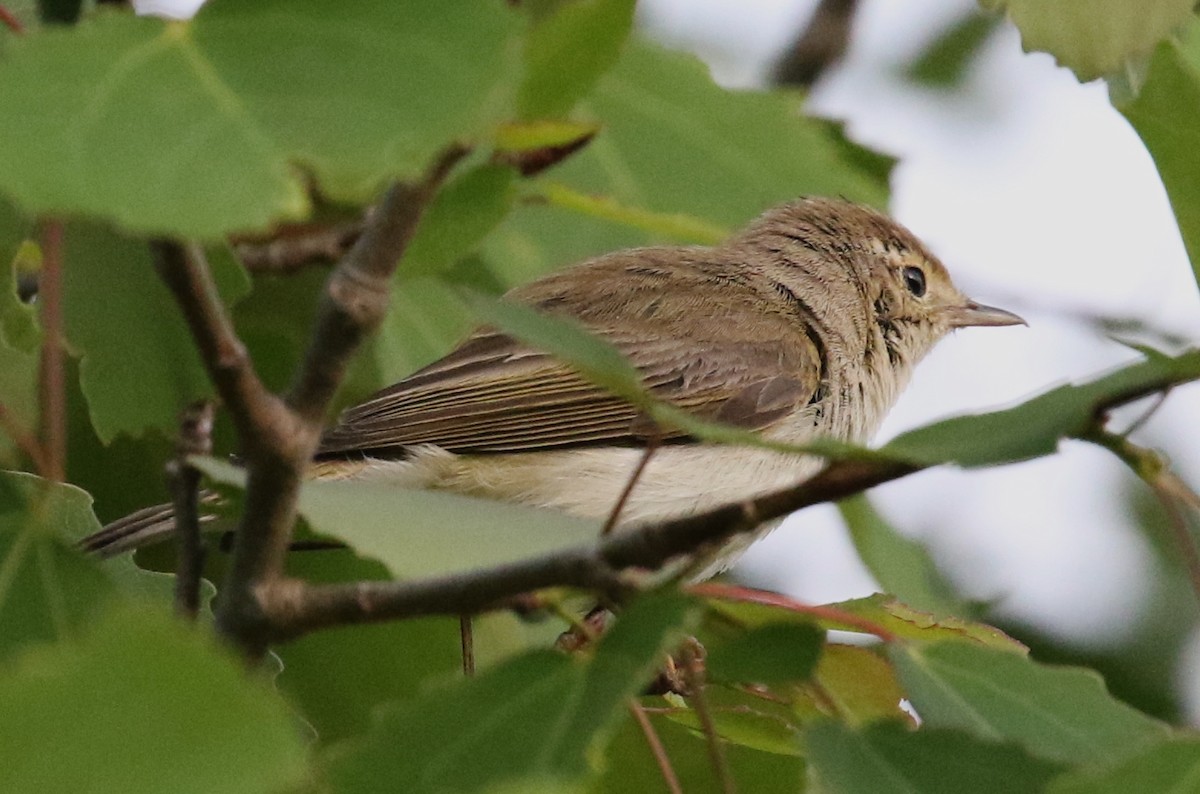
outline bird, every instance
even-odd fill
[[[908,382],[916,364],[942,339],[957,328],[1025,324],[1016,314],[971,300],[957,288],[942,262],[907,228],[875,209],[842,199],[806,197],[770,209],[719,245],[641,247],[598,256],[512,290],[505,299],[571,320],[617,349],[634,365],[651,395],[703,419],[755,432],[772,441],[798,445],[824,438],[853,443],[867,443]],[[604,520],[621,501],[617,530],[679,517],[797,484],[823,467],[819,457],[762,448],[704,443],[680,429],[656,426],[643,410],[593,384],[552,356],[491,327],[478,328],[449,354],[350,408],[324,434],[308,475],[318,479],[354,479],[474,495]],[[161,506],[133,513],[83,541],[83,548],[106,557],[165,537],[172,531],[171,507]],[[728,567],[751,542],[773,527],[766,526],[692,562],[690,579],[704,579]],[[623,502],[622,494],[640,462],[645,465]]]

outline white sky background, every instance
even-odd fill
[[[846,120],[853,138],[900,158],[893,180],[892,212],[941,255],[960,287],[979,300],[1017,310],[1031,327],[965,330],[945,342],[919,367],[914,381],[885,424],[878,440],[949,414],[1007,405],[1065,380],[1084,378],[1134,358],[1134,353],[1061,316],[1064,309],[1140,318],[1191,340],[1200,339],[1200,299],[1161,184],[1139,139],[1108,103],[1103,83],[1081,86],[1045,54],[1023,55],[1016,32],[1008,28],[992,38],[959,92],[945,94],[911,86],[898,71],[974,0],[863,0],[846,60],[817,86],[808,105],[813,113]],[[924,541],[966,595],[995,603],[999,611],[1085,645],[1121,642],[1137,620],[1152,586],[1153,558],[1145,541],[1125,521],[1119,497],[1130,477],[1107,453],[1074,442],[1055,458],[980,472],[932,471],[875,490],[874,501],[901,530]],[[816,0],[641,0],[642,27],[666,43],[698,51],[726,86],[755,86],[810,13]],[[807,510],[750,552],[738,572],[746,579],[816,603],[860,596],[877,589],[853,550],[832,507]],[[1200,388],[1177,389],[1140,436],[1165,446],[1189,482],[1200,485],[1200,446],[1193,433],[1200,414]],[[146,0],[138,6],[188,16],[199,0]]]
[[[965,330],[945,342],[919,367],[913,382],[885,424],[878,440],[949,414],[1006,405],[1066,380],[1083,378],[1134,358],[1134,353],[1061,316],[1064,309],[1140,319],[1194,341],[1200,337],[1200,299],[1170,208],[1151,160],[1134,132],[1110,105],[1102,82],[1083,86],[1045,54],[1023,54],[1016,32],[1008,26],[989,42],[958,92],[947,95],[906,83],[899,70],[973,0],[864,0],[846,60],[815,88],[807,109],[817,114],[845,120],[854,139],[900,158],[893,179],[892,213],[932,246],[965,291],[982,301],[1019,311],[1030,328]],[[874,501],[901,530],[923,541],[966,595],[994,602],[998,611],[1082,644],[1101,646],[1122,641],[1137,620],[1152,586],[1153,554],[1137,531],[1127,525],[1119,497],[1131,477],[1106,452],[1073,442],[1054,458],[985,471],[934,470],[875,490]],[[648,32],[673,45],[693,49],[712,64],[717,79],[730,86],[755,86],[813,9],[816,0],[643,0],[640,19]],[[804,511],[749,552],[738,572],[746,579],[816,603],[859,596],[875,590],[831,507]],[[1165,446],[1190,484],[1200,483],[1200,445],[1194,435],[1200,413],[1200,388],[1177,389],[1139,436]]]

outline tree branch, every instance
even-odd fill
[[[209,401],[201,401],[188,407],[181,417],[175,456],[167,466],[168,484],[171,492],[176,532],[179,542],[179,551],[175,585],[175,604],[177,613],[189,619],[195,619],[200,607],[199,596],[205,553],[198,512],[200,473],[186,461],[189,455],[211,455],[211,434],[215,406]]]
[[[776,63],[772,76],[775,83],[782,85],[792,85],[804,88],[811,87],[828,68],[840,60],[848,47],[853,20],[859,0],[821,0],[805,27]]]
[[[433,614],[456,615],[500,608],[513,595],[554,586],[567,586],[603,592],[621,589],[623,582],[616,572],[632,568],[657,568],[674,558],[723,542],[766,521],[821,502],[832,501],[919,470],[909,463],[888,461],[844,461],[832,464],[816,476],[796,486],[694,515],[603,537],[597,544],[559,551],[505,565],[418,581],[396,582],[367,581],[346,584],[311,586],[295,580],[280,581],[260,594],[276,641],[289,639],[320,628]]]
[[[42,267],[39,279],[38,298],[43,334],[39,377],[40,401],[42,408],[42,448],[45,468],[44,477],[60,482],[65,479],[67,439],[65,355],[62,297],[62,278],[64,235],[64,226],[61,220],[47,219],[41,227]]]
[[[330,275],[307,354],[287,400],[270,392],[261,382],[219,296],[201,248],[163,240],[153,242],[157,270],[179,304],[204,363],[236,426],[247,473],[245,505],[235,536],[232,560],[216,610],[217,629],[253,661],[261,657],[275,633],[261,596],[277,589],[297,515],[296,507],[301,481],[319,442],[325,411],[358,344],[381,320],[386,310],[390,278],[413,234],[425,205],[466,150],[459,145],[446,150],[417,185],[394,184],[370,220],[362,237]]]

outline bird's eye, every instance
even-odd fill
[[[903,269],[902,275],[907,289],[916,297],[922,297],[926,291],[926,280],[924,272],[918,267],[910,266]]]

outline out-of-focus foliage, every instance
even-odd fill
[[[323,273],[318,263],[291,273],[246,273],[223,242],[228,234],[359,215],[388,180],[416,176],[437,152],[455,141],[473,147],[430,206],[394,281],[389,318],[357,360],[341,401],[360,397],[442,354],[475,323],[488,322],[550,350],[590,378],[697,436],[719,443],[759,443],[743,434],[694,421],[655,403],[615,351],[572,327],[487,298],[575,259],[625,246],[656,243],[710,244],[772,204],[811,192],[885,206],[891,160],[847,141],[839,126],[805,117],[793,93],[724,91],[697,61],[630,35],[633,3],[625,0],[319,3],[212,0],[192,22],[165,22],[87,8],[77,26],[39,27],[34,3],[10,3],[29,31],[0,38],[0,403],[6,409],[0,461],[32,469],[13,440],[39,430],[38,353],[47,331],[17,288],[42,266],[34,215],[62,218],[66,237],[64,337],[75,362],[68,369],[69,476],[91,492],[14,471],[0,476],[0,790],[121,791],[330,790],[619,792],[657,789],[673,774],[687,792],[717,790],[709,743],[719,736],[728,773],[742,791],[1149,791],[1180,784],[1198,768],[1197,737],[1147,716],[1171,710],[1122,678],[1137,709],[1113,698],[1092,670],[1049,666],[1031,657],[1021,635],[980,623],[925,553],[859,499],[842,506],[859,551],[888,594],[817,607],[663,589],[632,600],[605,638],[570,657],[549,649],[566,624],[552,617],[500,614],[474,619],[478,677],[461,676],[458,620],[439,618],[315,633],[278,649],[285,668],[272,682],[246,675],[200,624],[188,630],[169,618],[171,576],[140,568],[130,556],[98,563],[73,545],[106,518],[153,498],[177,411],[210,390],[180,319],[149,265],[147,234],[199,238],[208,245],[223,296],[264,380],[282,389],[303,351]],[[1190,20],[1191,2],[1008,2],[999,3],[1032,48],[1049,50],[1084,78],[1126,69],[1115,97],[1155,158],[1191,253],[1200,246],[1198,38],[1170,38]],[[309,528],[347,543],[348,549],[294,556],[289,572],[317,582],[449,574],[592,541],[595,525],[443,494],[408,493],[352,483],[313,483],[299,506]],[[847,457],[983,467],[1052,454],[1062,439],[1086,434],[1105,399],[1200,375],[1196,351],[1145,358],[1080,385],[1066,385],[1005,411],[955,419],[908,433],[878,452],[826,444],[815,451]],[[933,84],[952,84],[997,22],[974,15],[943,34],[910,73]],[[708,651],[704,697],[645,694],[663,666],[688,633]],[[208,462],[213,481],[236,497],[238,474]],[[170,551],[150,550],[138,561],[169,570]],[[229,426],[217,425],[218,453],[235,450]],[[218,582],[227,560],[216,550],[207,573]],[[569,614],[581,599],[546,593]],[[1178,598],[1181,571],[1161,599]],[[1146,669],[1111,667],[1127,679]]]

